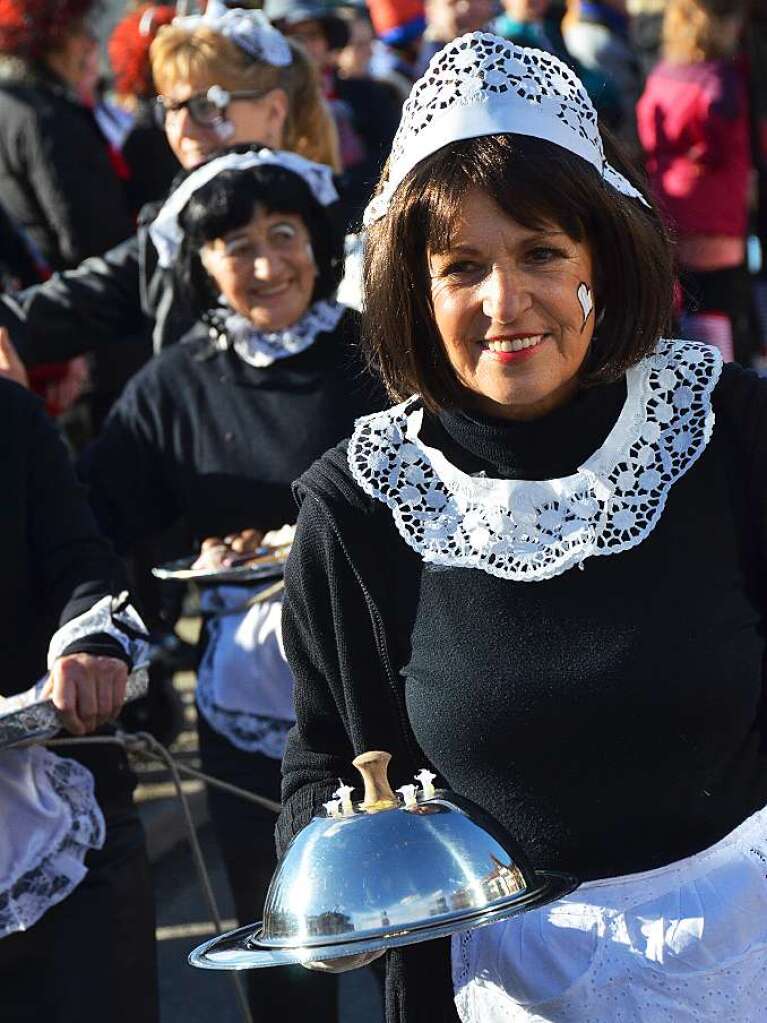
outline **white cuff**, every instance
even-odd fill
[[[122,593],[119,597],[105,596],[84,613],[66,623],[54,633],[49,646],[47,664],[49,669],[68,646],[84,637],[100,634],[107,634],[117,641],[135,666],[147,660],[148,634],[146,627],[138,613],[131,605],[124,602]]]

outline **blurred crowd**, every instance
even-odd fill
[[[326,448],[349,433],[355,416],[385,400],[358,395],[342,361],[325,380],[308,361],[305,379],[272,372],[270,388],[258,376],[270,364],[254,340],[322,315],[325,333],[342,335],[354,318],[335,302],[346,250],[343,303],[360,308],[360,284],[354,274],[364,236],[361,218],[391,149],[403,105],[434,54],[463,33],[486,30],[557,56],[580,76],[605,127],[629,161],[642,170],[677,245],[676,335],[716,345],[726,358],[760,370],[767,366],[767,2],[756,0],[379,0],[343,4],[321,0],[266,0],[252,32],[230,14],[262,5],[209,0],[207,11],[146,3],[128,9],[105,41],[99,0],[0,0],[0,374],[36,392],[65,435],[103,532],[131,563],[133,582],[150,626],[172,625],[179,606],[153,585],[147,567],[184,553],[210,535],[265,532],[291,520],[290,482]],[[209,202],[170,214],[166,197],[225,149],[249,189],[285,188],[285,208],[316,260],[302,304],[281,322],[260,321],[228,274],[237,256],[221,243],[239,223],[236,190],[227,180],[194,186]],[[291,183],[237,161],[258,146],[285,151],[333,171],[332,204],[318,192],[301,206]],[[262,388],[259,401],[275,400],[271,462],[255,469],[246,443],[255,409],[240,409],[224,387],[235,372],[240,387]],[[212,765],[256,791],[268,783],[278,799],[279,771],[252,776],[234,763],[236,737],[221,754],[211,710],[202,738]],[[233,837],[227,864],[236,895],[250,884],[236,812],[223,806],[216,821],[221,835]],[[284,442],[301,432],[279,415],[308,394],[320,404],[307,408],[301,449],[291,463]],[[253,214],[242,251],[290,242]],[[264,521],[243,520],[243,509],[268,505]],[[272,488],[252,499],[248,488],[257,474]],[[232,349],[242,357],[234,370],[222,366]],[[263,851],[260,861],[268,876],[272,855]],[[237,903],[243,920],[258,909]],[[298,176],[317,181],[301,162]],[[251,197],[248,215],[262,207]]]
[[[517,43],[549,51],[568,63],[583,80],[603,122],[645,170],[679,245],[679,328],[687,335],[719,345],[726,357],[761,366],[767,343],[767,282],[760,252],[765,235],[765,165],[767,161],[767,15],[764,3],[717,0],[495,0],[369,0],[369,4],[335,4],[319,0],[264,0],[264,14],[310,58],[335,129],[324,154],[314,153],[343,172],[344,211],[349,229],[354,231],[391,145],[403,101],[435,51],[460,34],[486,28]],[[171,6],[143,4],[128,11],[100,46],[99,7],[91,0],[0,0],[0,272],[4,294],[25,296],[24,289],[109,251],[133,233],[148,205],[163,198],[179,168],[179,147],[190,143],[176,139],[161,110],[169,75],[162,65],[174,57],[152,42],[177,13]],[[133,338],[95,339],[89,356],[34,364],[31,386],[44,397],[53,415],[81,405],[72,436],[93,435],[127,379],[150,356],[152,327],[144,323]]]

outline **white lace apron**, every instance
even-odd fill
[[[499,924],[454,936],[452,943],[453,978],[457,1011],[463,1023],[690,1023],[763,1023],[767,1018],[767,811],[765,807],[712,847],[689,858],[648,872],[586,883],[560,901]]]
[[[211,727],[239,749],[281,759],[284,751],[287,734],[295,719],[293,707],[293,677],[285,657],[281,628],[282,601],[278,599],[266,601],[241,612],[233,611],[245,604],[254,591],[243,587],[220,586],[206,589],[201,598],[202,610],[216,614],[206,623],[207,642],[197,675],[197,697],[198,707]],[[219,614],[226,609],[235,613]]]
[[[41,747],[0,751],[0,811],[2,818],[0,829],[0,938],[33,926],[47,910],[67,897],[88,873],[83,861],[89,849],[102,848],[105,836],[104,820],[94,796],[92,775],[84,766],[72,760],[59,757]]]

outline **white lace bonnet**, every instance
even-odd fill
[[[191,173],[170,196],[149,228],[152,241],[156,248],[160,266],[166,268],[171,266],[183,240],[183,232],[179,223],[179,217],[193,194],[225,170],[245,170],[266,165],[279,166],[301,177],[306,183],[317,201],[324,206],[330,205],[339,198],[333,180],[333,173],[330,167],[306,159],[295,153],[264,148],[259,150],[242,153],[229,153],[213,159]]]
[[[629,181],[606,161],[596,111],[582,83],[571,69],[553,55],[537,49],[523,48],[490,33],[476,32],[459,37],[433,56],[424,75],[418,80],[404,106],[400,123],[393,141],[387,176],[379,193],[370,202],[363,217],[366,226],[383,217],[397,188],[416,164],[451,142],[495,134],[519,134],[548,140],[580,156],[594,166],[606,182],[623,194],[648,203]]]
[[[261,10],[247,10],[240,8],[229,8],[220,0],[209,0],[204,14],[178,17],[173,20],[173,26],[184,28],[191,32],[202,27],[207,27],[228,39],[254,58],[277,67],[284,67],[292,63],[292,52],[286,38],[272,26]]]

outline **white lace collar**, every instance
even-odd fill
[[[692,342],[662,340],[653,354],[626,372],[627,397],[619,417],[603,445],[571,476],[545,481],[504,480],[470,476],[453,466],[439,450],[427,446],[418,437],[423,415],[415,397],[391,409],[358,419],[347,453],[352,475],[365,492],[390,507],[400,535],[427,562],[455,567],[474,567],[501,578],[533,582],[558,575],[593,555],[616,554],[636,546],[646,538],[660,519],[671,486],[692,466],[708,444],[715,423],[710,396],[721,374],[722,358],[716,349]]]
[[[281,359],[301,353],[312,345],[320,333],[333,331],[348,307],[335,301],[323,300],[313,304],[299,321],[284,330],[273,332],[265,332],[255,329],[250,321],[242,315],[233,313],[227,316],[224,322],[224,331],[227,339],[243,361],[255,367],[264,368]]]

